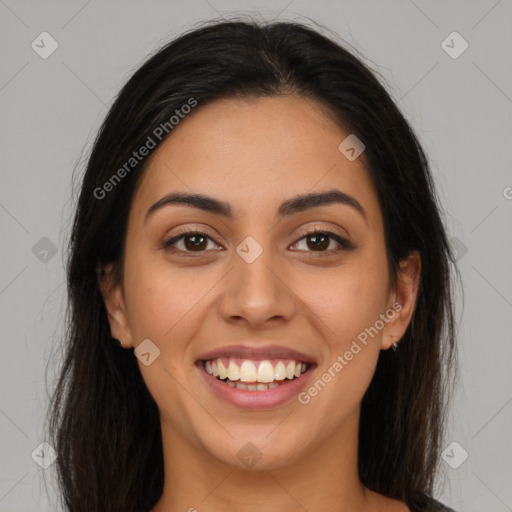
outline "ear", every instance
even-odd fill
[[[106,309],[111,331],[111,336],[121,342],[123,348],[129,348],[133,347],[133,343],[128,324],[125,305],[124,297],[121,285],[116,282],[113,264],[109,264],[99,268],[98,275],[100,289]]]
[[[419,286],[421,270],[421,258],[418,251],[414,250],[405,259],[401,260],[397,278],[396,290],[391,294],[391,298],[385,313],[389,319],[385,326],[381,343],[381,350],[388,350],[394,343],[398,343],[406,331],[414,312]]]

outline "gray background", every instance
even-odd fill
[[[307,21],[306,16],[336,32],[366,55],[368,64],[385,76],[388,89],[413,124],[430,157],[449,232],[458,253],[465,294],[464,309],[459,292],[457,299],[461,380],[452,407],[446,446],[436,497],[460,512],[512,511],[512,371],[512,272],[512,220],[511,125],[512,103],[511,48],[511,0],[437,1],[280,1],[189,0],[185,2],[143,1],[29,1],[0,0],[0,33],[2,53],[0,83],[2,149],[0,203],[1,254],[0,277],[1,332],[0,459],[0,511],[55,511],[54,465],[43,470],[30,455],[44,440],[43,420],[47,404],[47,385],[52,389],[60,356],[58,343],[64,320],[65,283],[63,250],[73,209],[71,175],[80,158],[86,156],[100,123],[118,90],[143,59],[161,44],[198,22],[236,12],[255,13],[258,18]],[[56,51],[45,60],[30,47],[33,40],[48,49],[38,36],[45,30],[59,43]],[[455,30],[470,46],[455,59],[445,51],[460,52],[462,40],[452,38],[441,44]]]

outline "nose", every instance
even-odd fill
[[[265,328],[270,324],[276,324],[289,321],[292,317],[296,310],[296,298],[283,272],[279,272],[276,262],[271,260],[270,251],[265,251],[254,261],[249,263],[237,255],[234,255],[234,267],[227,277],[227,283],[219,303],[219,313],[227,323],[245,323],[252,328],[257,329]]]

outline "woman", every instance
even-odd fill
[[[65,509],[87,511],[269,510],[418,511],[450,510],[432,497],[442,443],[446,405],[456,360],[450,266],[453,262],[426,157],[412,130],[380,83],[358,58],[337,43],[298,23],[212,22],[169,43],[140,67],[120,92],[97,136],[84,175],[70,243],[68,270],[69,318],[65,360],[50,412],[50,435],[58,455],[57,464]]]

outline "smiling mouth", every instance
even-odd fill
[[[201,361],[205,371],[219,381],[230,387],[246,391],[266,391],[278,388],[300,378],[301,376],[312,368],[314,364],[291,360],[262,360],[260,361],[223,358],[218,358],[211,360]]]

